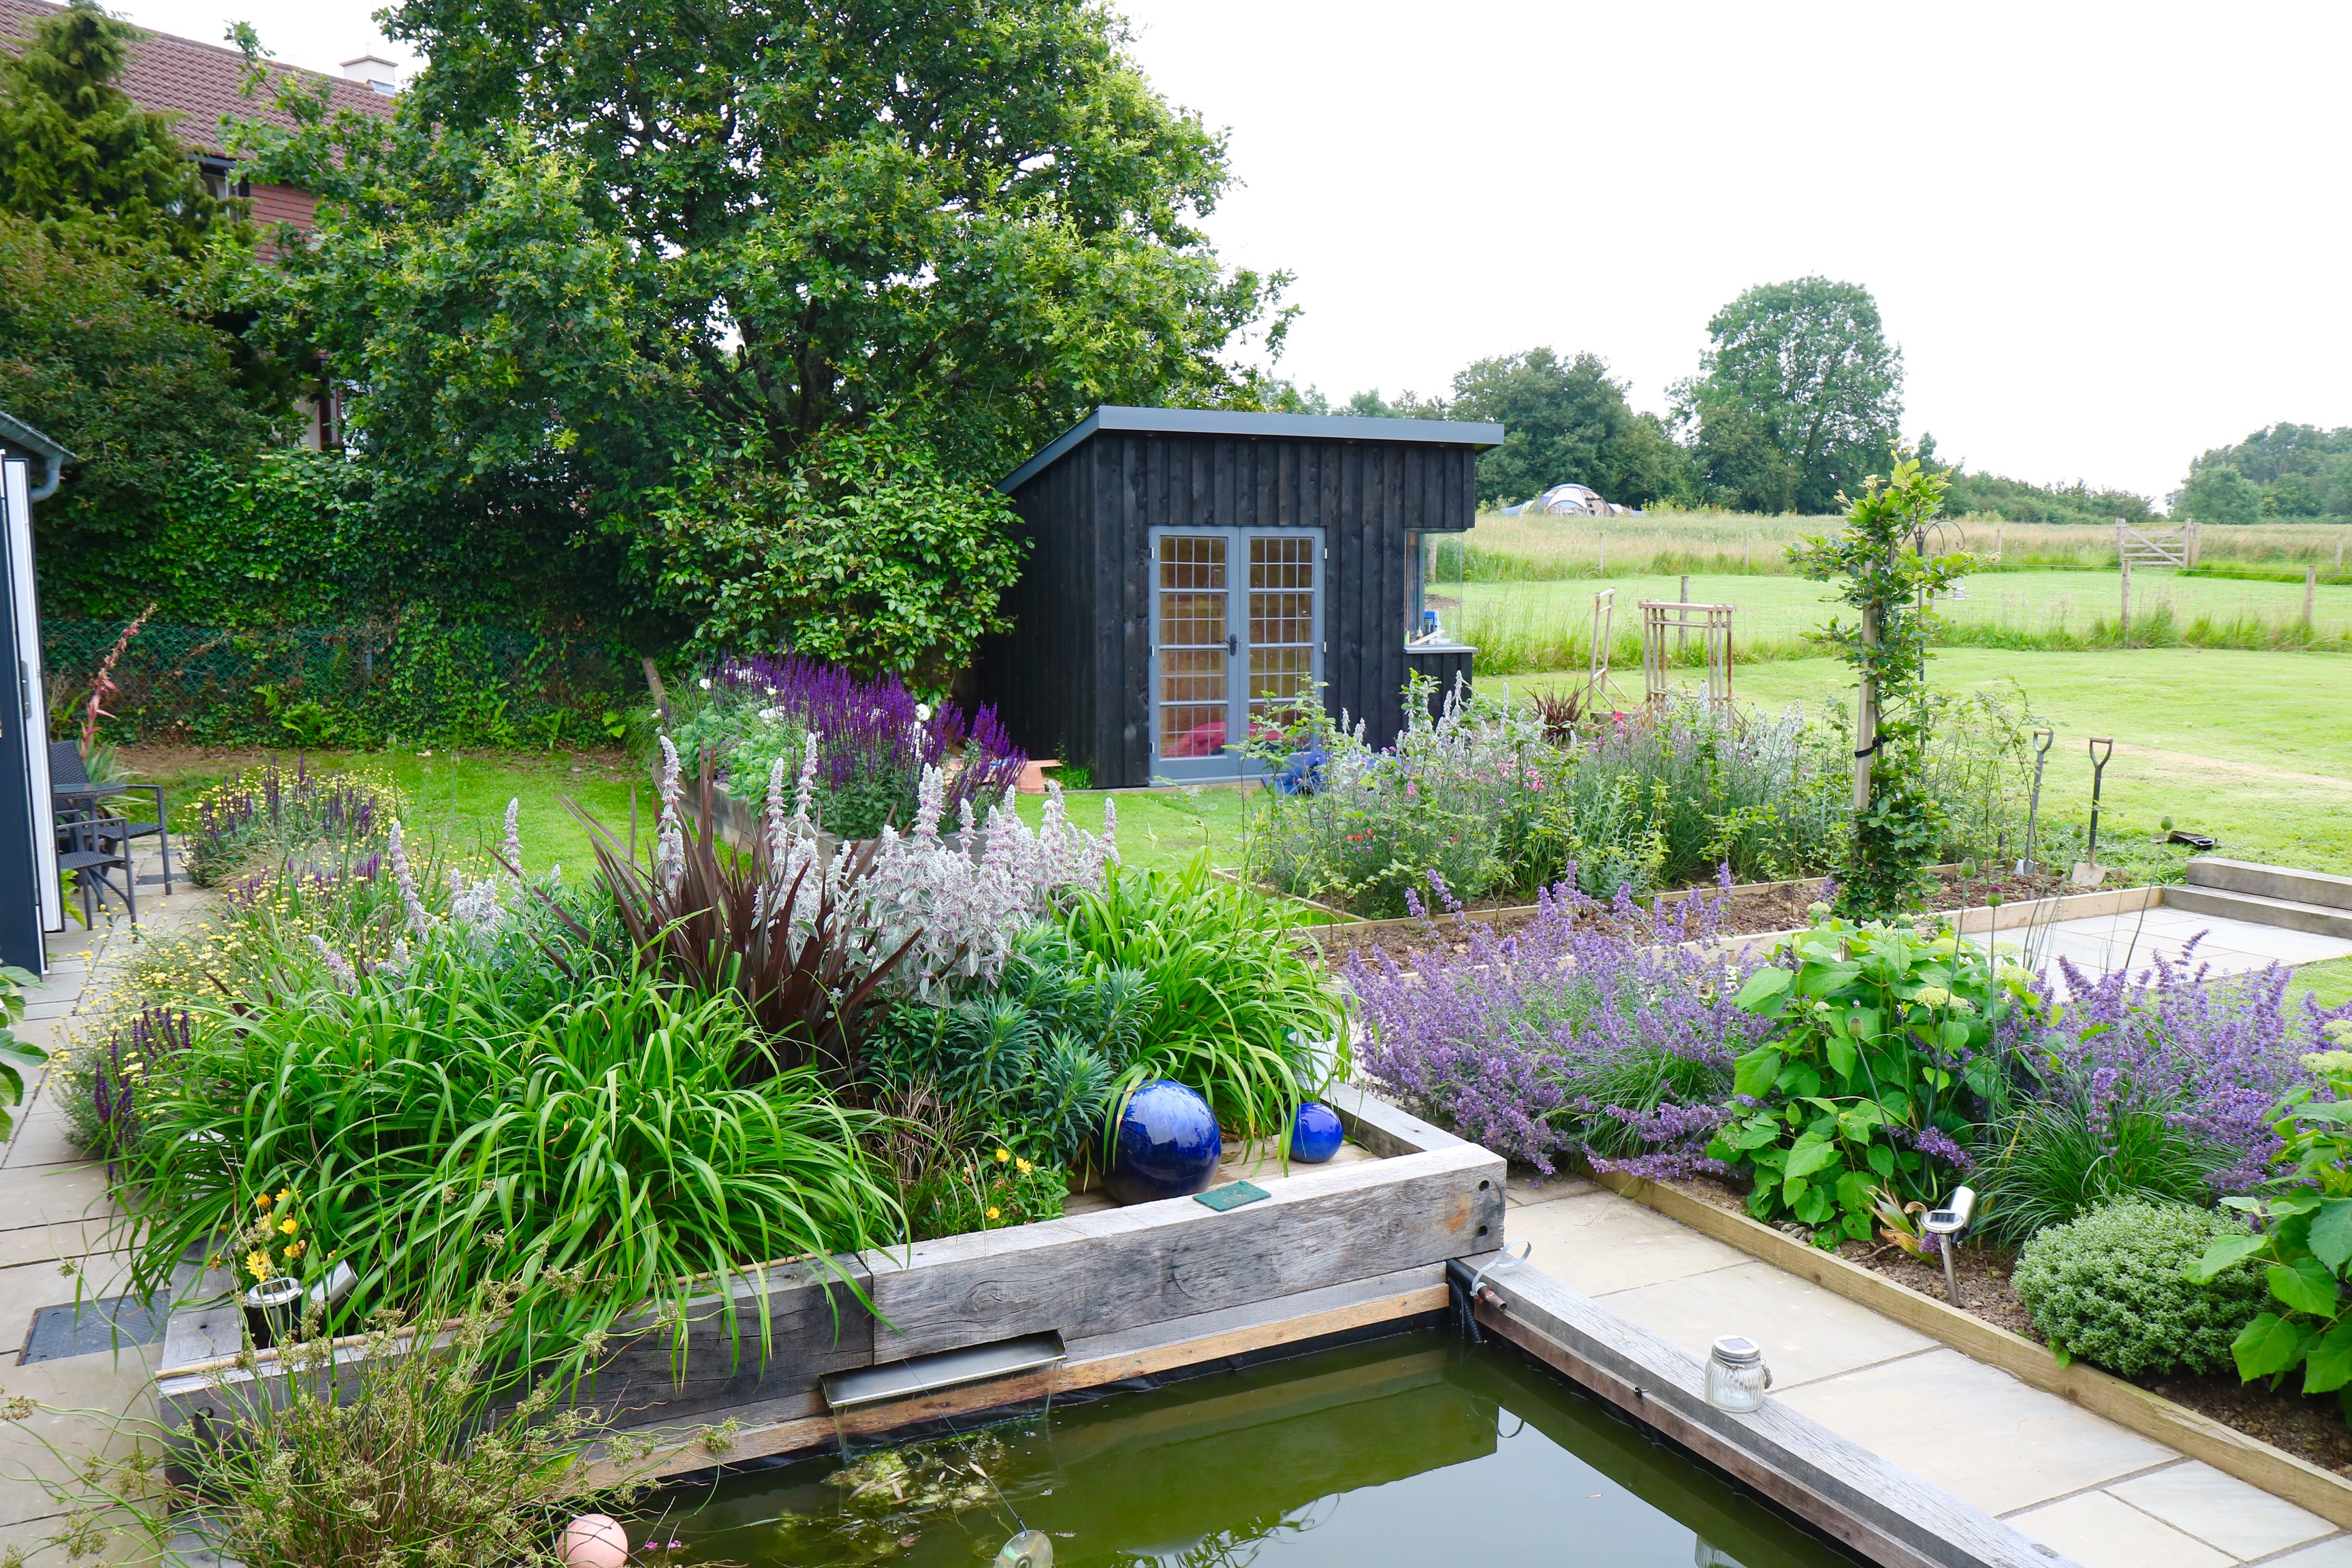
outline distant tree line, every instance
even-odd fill
[[[2185,488],[2168,499],[2175,514],[2219,524],[2249,524],[2267,520],[2352,519],[2352,426],[2329,429],[2283,422],[2256,431],[2239,443],[2205,451],[2193,462]]]
[[[1601,357],[1585,352],[1566,359],[1549,346],[1475,362],[1454,376],[1449,396],[1386,398],[1375,388],[1334,406],[1314,390],[1285,389],[1286,407],[1359,416],[1502,421],[1508,428],[1504,445],[1481,458],[1477,489],[1481,505],[1516,503],[1559,483],[1584,483],[1618,504],[1818,513],[1838,510],[1841,492],[1859,493],[1864,477],[1887,469],[1902,416],[1903,362],[1867,289],[1854,284],[1813,277],[1749,289],[1715,315],[1698,374],[1672,386],[1667,417],[1635,410]],[[2027,522],[2144,521],[2154,510],[2150,498],[2082,484],[2047,486],[1952,468],[1946,495],[1948,511]],[[1937,466],[1932,435],[1920,440],[1921,459]]]

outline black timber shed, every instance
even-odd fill
[[[1238,749],[1253,714],[1278,710],[1320,689],[1328,710],[1366,721],[1368,740],[1385,746],[1402,727],[1408,668],[1420,668],[1446,680],[1468,668],[1470,649],[1432,642],[1407,647],[1422,626],[1424,535],[1464,532],[1475,521],[1475,458],[1504,438],[1501,425],[1104,405],[1003,480],[1029,543],[1022,577],[1002,605],[1013,629],[981,640],[970,694],[995,707],[1013,738],[1032,754],[1086,767],[1096,788],[1235,777],[1245,772]]]

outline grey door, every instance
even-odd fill
[[[1238,749],[1252,731],[1297,704],[1314,700],[1323,667],[1322,607],[1323,546],[1321,530],[1156,529],[1152,531],[1153,626],[1150,715],[1155,777],[1181,781],[1239,777],[1249,771]]]

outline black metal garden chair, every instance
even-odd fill
[[[58,863],[60,875],[73,875],[83,903],[85,930],[92,929],[96,907],[109,892],[120,898],[135,928],[137,921],[135,883],[127,829],[131,826],[120,816],[83,816],[60,824],[60,851]]]
[[[172,891],[172,872],[164,791],[161,785],[93,782],[89,779],[77,742],[68,741],[49,742],[51,789],[60,830],[60,852],[66,849],[64,832],[68,822],[98,817],[98,801],[139,793],[152,797],[155,815],[152,822],[116,816],[103,819],[120,826],[120,837],[110,842],[128,855],[131,842],[152,837],[159,840],[165,895]]]

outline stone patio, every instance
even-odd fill
[[[55,1079],[47,1072],[16,1115],[14,1131],[0,1160],[0,1343],[8,1347],[0,1394],[27,1396],[47,1405],[138,1421],[152,1414],[148,1395],[161,1342],[20,1364],[36,1311],[53,1307],[121,1295],[125,1259],[110,1248],[114,1210],[107,1196],[104,1167],[84,1160],[67,1138],[67,1120],[55,1097]],[[160,866],[151,847],[136,869],[157,882],[139,887],[142,920],[135,932],[126,917],[101,912],[94,931],[80,929],[77,904],[66,932],[48,938],[50,971],[42,987],[28,991],[24,1038],[47,1049],[57,1047],[95,974],[141,940],[197,920],[211,898],[179,879],[168,899],[160,885]],[[100,1416],[67,1414],[39,1416],[26,1426],[0,1426],[0,1551],[21,1545],[28,1553],[64,1522],[58,1507],[39,1481],[62,1475],[65,1463],[38,1441],[44,1438],[68,1456],[128,1446]]]

